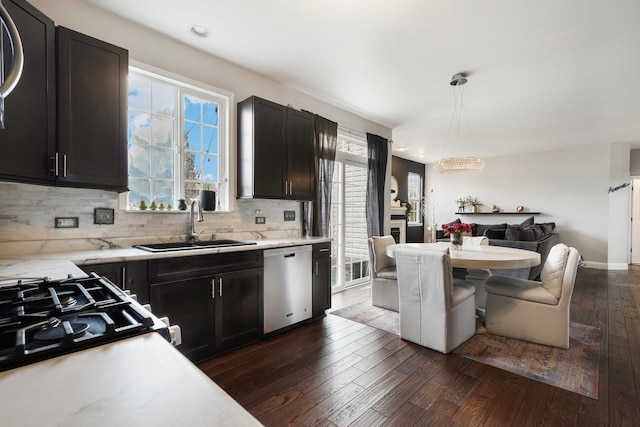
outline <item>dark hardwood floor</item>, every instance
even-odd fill
[[[201,369],[266,426],[379,426],[433,425],[438,426],[562,426],[640,426],[640,267],[632,266],[629,271],[613,272],[590,269],[579,269],[571,306],[571,320],[601,328],[602,334],[598,401],[451,354],[444,355],[402,340],[398,336],[329,314],[325,318],[201,364]],[[333,309],[370,298],[370,289],[358,288],[333,296]]]

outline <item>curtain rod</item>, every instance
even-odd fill
[[[351,129],[341,125],[338,125],[338,130],[341,132],[346,133],[360,137],[366,139],[366,132],[364,132],[356,130]],[[393,140],[389,139],[388,142],[392,144],[393,144]]]
[[[364,132],[356,130],[351,129],[341,125],[339,125],[338,128],[341,132],[347,133],[358,136],[362,137],[366,137],[366,132]]]

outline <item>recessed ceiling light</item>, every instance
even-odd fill
[[[208,37],[209,35],[209,30],[205,27],[198,25],[193,25],[189,26],[190,31],[195,35],[199,37]]]

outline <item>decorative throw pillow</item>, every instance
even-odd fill
[[[493,229],[507,229],[507,224],[505,223],[501,223],[503,224],[477,224],[475,236],[484,236],[486,231],[486,230]]]
[[[554,222],[551,222],[547,223],[538,224],[542,229],[545,235],[552,233],[554,230],[556,225]]]
[[[535,217],[531,216],[519,224],[521,228],[522,227],[525,227],[530,226],[534,224],[534,218]]]
[[[538,240],[544,237],[544,233],[541,228],[537,225],[534,224],[529,226],[523,227],[521,227],[521,230],[531,230],[533,233],[534,240]]]
[[[519,226],[517,225],[508,225],[505,232],[505,240],[509,240],[514,241],[518,240],[518,236]]]
[[[485,232],[484,236],[485,236],[490,239],[495,239],[504,240],[505,238],[506,232],[506,228],[504,229],[487,229]]]
[[[534,230],[530,228],[524,228],[518,227],[517,240],[520,241],[533,241],[537,240],[535,236]]]

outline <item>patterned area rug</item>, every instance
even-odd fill
[[[570,348],[566,350],[535,344],[485,333],[479,333],[454,350],[455,354],[532,379],[598,400],[598,373],[599,369],[601,332],[598,328],[571,322],[570,329]],[[356,304],[332,311],[331,314],[399,335],[399,313],[372,306],[369,302]]]
[[[361,302],[329,312],[337,316],[341,317],[398,335],[399,335],[399,313],[381,308],[373,306],[368,302]]]

